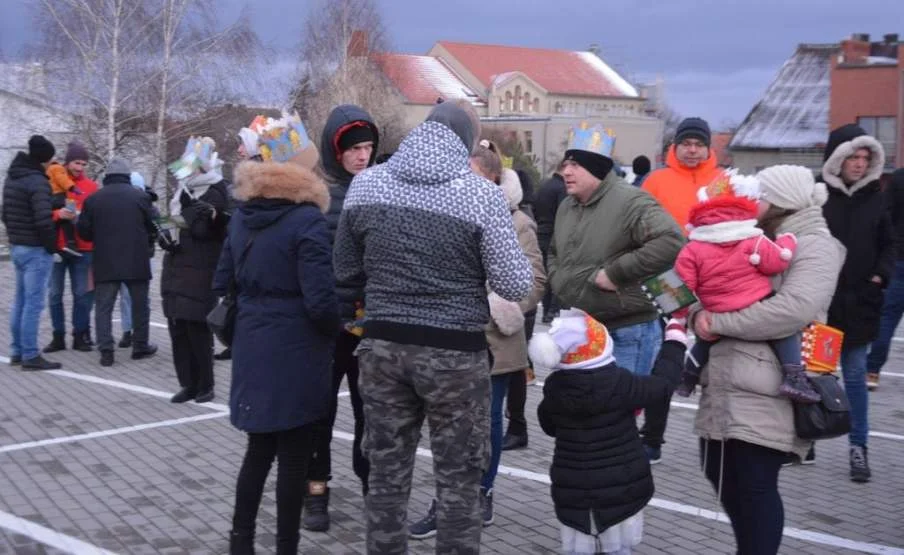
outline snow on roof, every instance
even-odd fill
[[[593,66],[605,76],[605,78],[621,91],[624,96],[637,97],[639,94],[636,88],[625,80],[622,76],[615,71],[598,56],[592,52],[585,51],[575,53],[586,62]]]
[[[897,66],[898,62],[897,58],[882,56],[866,56],[866,63],[869,65],[888,65]]]
[[[372,54],[371,59],[378,65],[386,76],[408,101],[415,104],[434,104],[438,98],[450,99],[466,98],[474,102],[480,102],[480,96],[464,83],[444,62],[432,56],[413,55],[389,53]]]
[[[730,144],[732,149],[777,149],[820,148],[824,145],[829,133],[829,107],[831,56],[837,52],[837,45],[813,44],[801,44],[793,55],[783,65],[774,81],[770,84],[761,100],[756,104],[740,126]]]

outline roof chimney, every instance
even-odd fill
[[[367,31],[363,30],[354,30],[352,33],[347,46],[347,57],[365,57],[369,55],[369,37]]]
[[[889,44],[898,43],[899,41],[899,35],[896,33],[891,33],[889,34],[885,34],[884,37],[884,42]]]
[[[597,43],[593,43],[589,45],[588,51],[599,57],[601,52],[601,49],[599,44]]]
[[[869,40],[869,34],[852,34],[850,39],[842,40],[840,47],[841,52],[839,58],[839,63],[846,64],[860,64],[865,63],[867,58],[871,53],[871,46]]]

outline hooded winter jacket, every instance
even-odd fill
[[[6,228],[9,242],[13,245],[44,247],[48,253],[56,253],[56,231],[52,217],[51,188],[43,167],[24,152],[19,152],[13,160],[9,168],[3,191],[2,221]]]
[[[355,177],[348,192],[336,235],[334,266],[339,281],[363,274],[367,276],[364,336],[399,343],[465,351],[479,351],[487,348],[484,329],[489,320],[486,285],[506,300],[519,301],[529,293],[534,283],[530,265],[518,242],[508,204],[497,186],[469,170],[469,147],[464,146],[468,131],[458,131],[438,121],[425,121],[407,136],[389,162],[369,168]]]
[[[665,271],[673,266],[684,239],[675,222],[649,194],[628,184],[611,171],[585,204],[572,197],[565,198],[558,209],[554,234],[547,258],[548,275],[553,291],[563,304],[584,310],[611,329],[653,321],[657,316],[656,310],[639,286],[642,281]],[[597,273],[604,269],[618,291],[602,291],[595,283]]]
[[[329,206],[326,216],[331,242],[335,240],[336,231],[349,186],[354,176],[343,167],[339,150],[339,141],[343,133],[357,125],[369,125],[374,137],[374,146],[368,165],[373,165],[378,150],[379,140],[378,130],[370,115],[358,106],[347,104],[338,106],[331,111],[322,133],[320,154],[323,171],[326,177],[330,198]],[[340,313],[344,321],[354,320],[356,303],[363,303],[365,278],[361,276],[354,276],[336,284],[340,305]]]
[[[309,170],[293,163],[243,162],[235,171],[235,195],[243,204],[233,215],[214,279],[214,290],[224,295],[231,276],[236,274],[238,296],[230,397],[231,422],[241,431],[265,433],[291,429],[328,417],[332,386],[331,369],[334,341],[339,329],[339,323],[328,228],[323,214],[329,205],[329,195],[323,182]],[[241,268],[236,267],[252,234],[256,233]]]
[[[716,156],[711,151],[709,158],[694,168],[688,168],[679,161],[676,154],[676,145],[671,145],[668,151],[666,162],[668,166],[648,174],[641,187],[655,198],[660,204],[678,223],[683,233],[687,233],[686,226],[688,222],[690,211],[697,202],[697,193],[698,189],[712,182],[721,172]]]
[[[685,350],[684,344],[674,341],[665,341],[661,349],[651,376],[638,376],[614,364],[587,370],[556,370],[545,381],[543,399],[538,407],[539,424],[546,434],[555,438],[555,450],[550,472],[552,496],[557,518],[561,523],[587,534],[591,534],[591,517],[596,530],[603,531],[641,511],[654,494],[654,485],[649,463],[639,437],[634,410],[666,403],[671,393],[671,383],[678,381]]]
[[[846,345],[863,345],[876,339],[884,297],[883,288],[887,286],[892,275],[895,258],[894,247],[894,230],[879,181],[884,165],[884,151],[880,143],[856,125],[846,125],[833,131],[827,144],[821,180],[828,186],[829,198],[822,209],[831,232],[847,249],[848,255],[840,275],[836,292],[829,310],[828,323],[844,331]],[[866,174],[854,184],[845,184],[841,177],[842,163],[860,148],[870,149],[872,156]],[[881,285],[870,280],[874,275],[882,279]]]

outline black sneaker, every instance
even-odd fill
[[[89,341],[87,332],[83,332],[81,333],[77,333],[73,335],[72,349],[76,351],[83,352],[90,352],[93,350],[93,346]]]
[[[38,355],[37,357],[21,361],[22,371],[39,371],[60,369],[62,365],[56,362],[51,362]]]
[[[132,331],[128,331],[123,334],[121,339],[118,344],[118,347],[122,349],[127,349],[132,347]]]
[[[183,388],[173,396],[170,401],[173,403],[179,404],[187,402],[194,399],[197,395],[197,392],[189,388]]]
[[[815,446],[811,446],[809,450],[804,459],[800,460],[800,464],[805,465],[811,465],[815,464]]]
[[[212,388],[205,391],[199,392],[195,398],[195,402],[200,404],[210,402],[215,399],[215,394]]]
[[[9,358],[9,365],[12,366],[17,366],[21,365],[22,361],[22,357],[19,355],[14,355]]]
[[[661,447],[656,447],[648,445],[643,445],[644,450],[650,465],[654,465],[661,462]]]
[[[43,349],[43,353],[52,353],[61,351],[66,350],[65,334],[59,333],[54,332],[52,341]]]
[[[113,351],[101,351],[100,365],[104,367],[109,367],[113,366],[114,362],[114,355]]]
[[[493,490],[487,490],[481,486],[480,493],[480,499],[482,519],[482,523],[484,527],[492,525],[494,521]]]
[[[329,531],[330,525],[330,518],[328,510],[329,500],[329,488],[326,488],[324,493],[319,495],[313,495],[308,492],[304,499],[304,515],[302,520],[303,528],[308,531],[321,532]]]
[[[857,446],[855,445],[850,447],[850,477],[853,482],[864,483],[869,482],[871,478],[871,472],[868,463],[867,447],[863,446]]]
[[[436,501],[433,500],[426,516],[409,526],[409,536],[413,539],[425,539],[430,538],[436,535]]]

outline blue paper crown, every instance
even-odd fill
[[[611,158],[614,150],[616,138],[613,130],[598,125],[590,126],[586,122],[582,122],[579,126],[571,129],[569,133],[568,144],[567,150],[582,150],[591,152]]]

